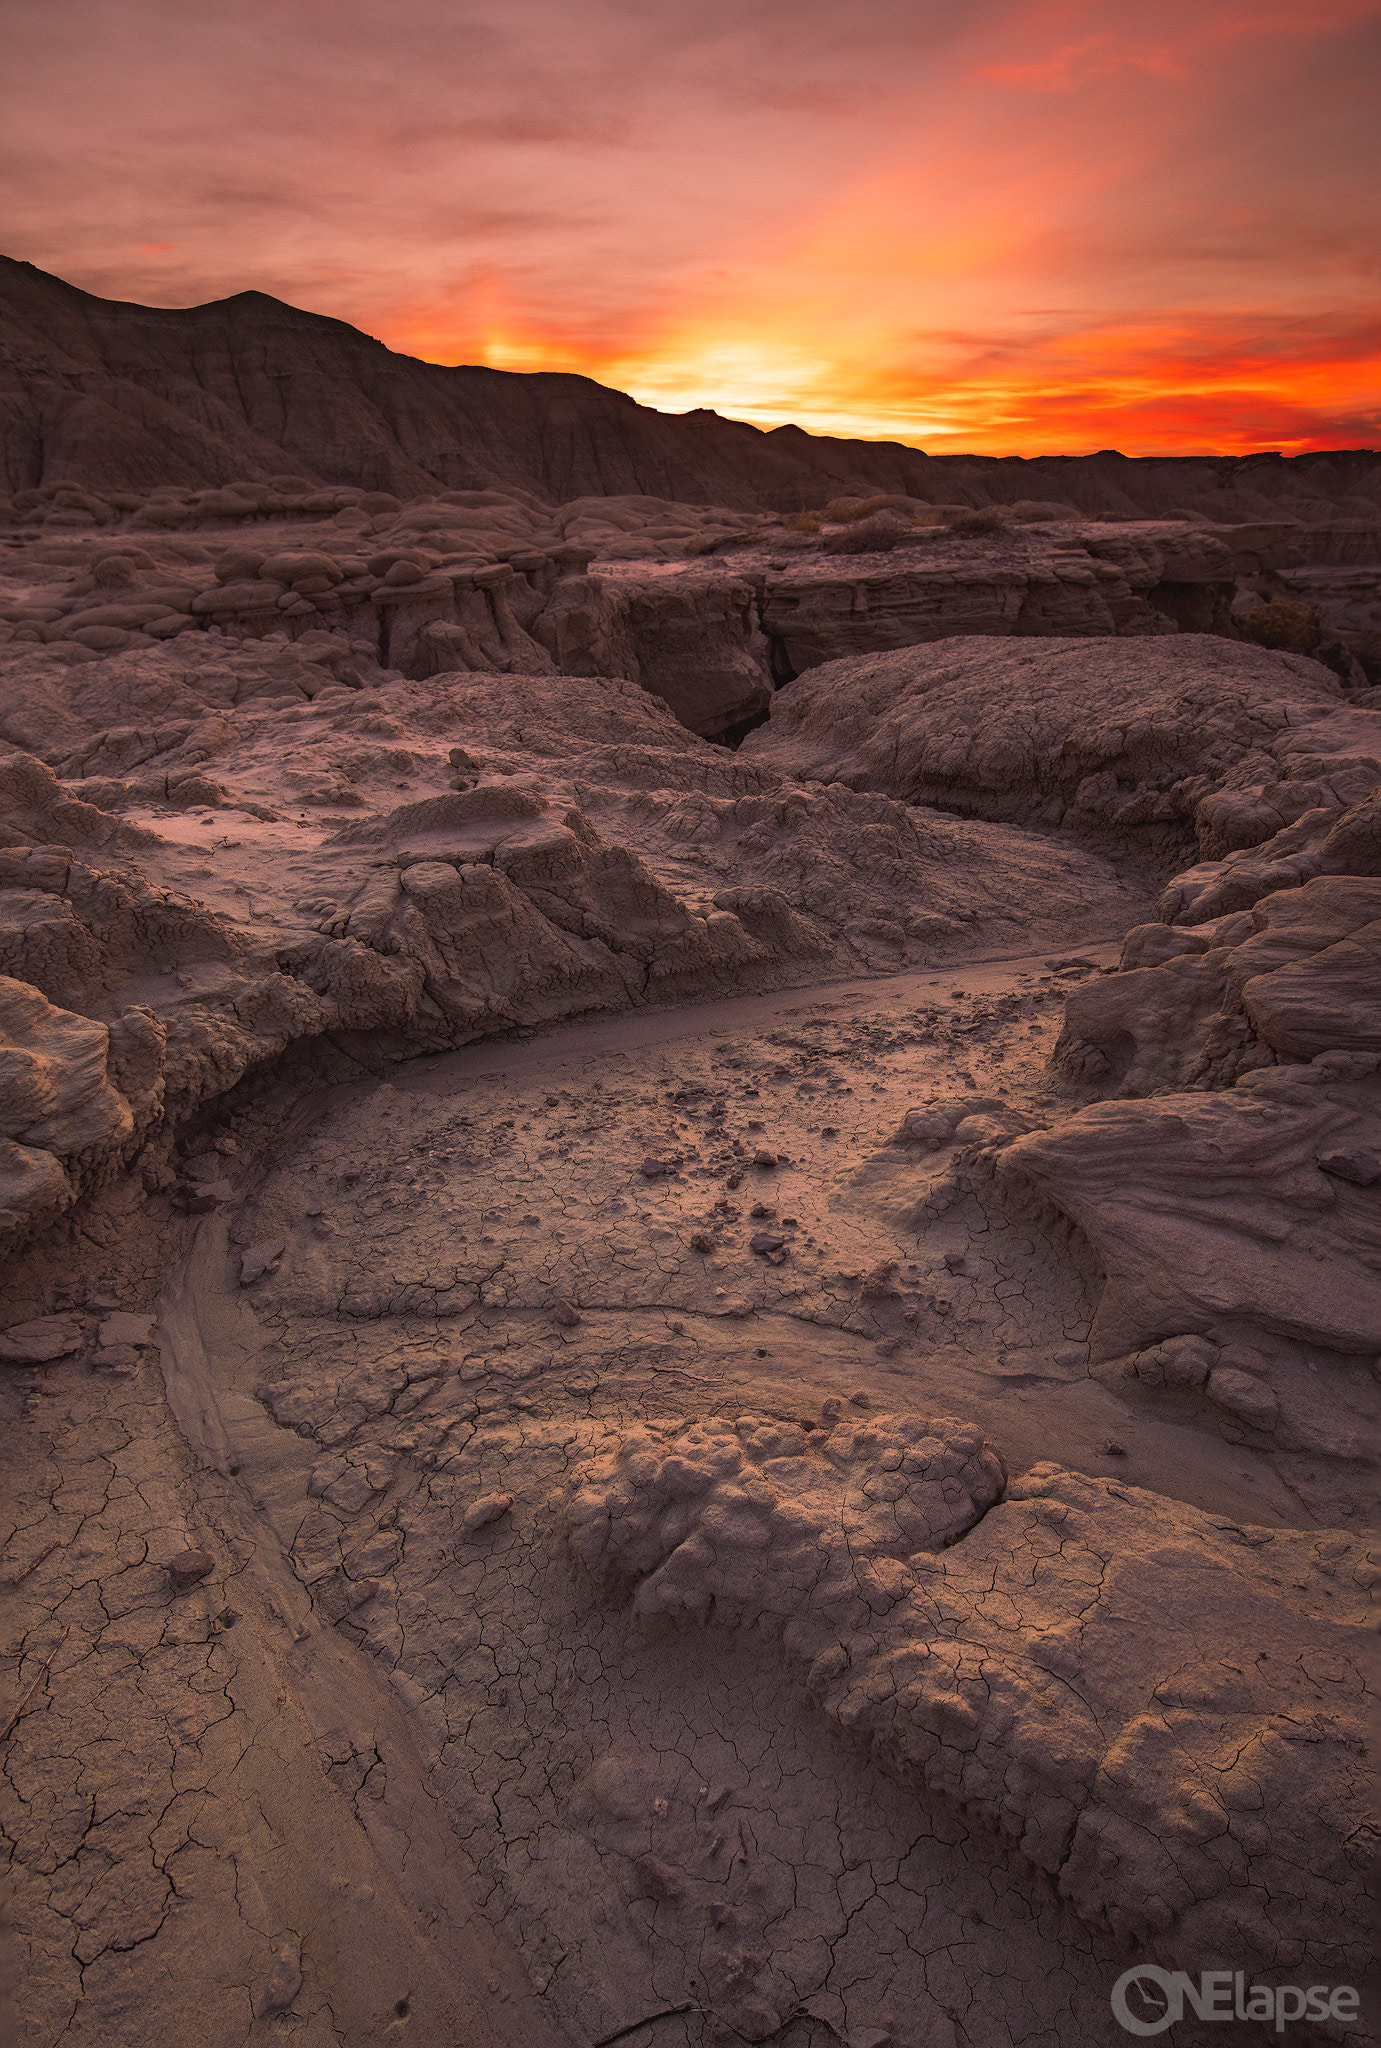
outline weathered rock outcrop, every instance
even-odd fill
[[[1032,530],[1013,526],[980,536],[923,534],[885,558],[863,558],[848,578],[828,556],[766,579],[762,601],[762,629],[780,643],[789,669],[796,673],[842,657],[960,636],[1134,636],[1235,630],[1229,610],[1234,588],[1231,556],[1221,540],[1194,525],[1149,523],[1113,529],[1064,522]]]
[[[1120,971],[1071,994],[1055,1059],[1073,1077],[1094,1081],[1101,1090],[1135,1098],[1167,1089],[1230,1086],[1242,1073],[1283,1060],[1309,1060],[1326,1051],[1381,1052],[1381,880],[1337,874],[1264,895],[1253,908],[1187,929],[1155,924],[1135,928],[1125,940]]]
[[[803,788],[695,737],[632,682],[525,674],[344,681],[296,648],[264,661],[261,643],[222,643],[197,634],[170,647],[66,665],[57,649],[12,653],[0,682],[0,730],[49,757],[12,751],[0,774],[0,969],[15,986],[12,1059],[62,1069],[59,1091],[108,1104],[100,1131],[52,1131],[21,1089],[5,1131],[15,1147],[9,1241],[132,1159],[149,1139],[302,1040],[368,1041],[384,1052],[441,1048],[491,1032],[823,971],[890,966],[965,949],[974,936],[1106,927],[1129,894],[1099,860],[913,812],[881,795]]]
[[[998,1181],[1017,1192],[1030,1187],[1079,1226],[1097,1253],[1106,1281],[1092,1336],[1097,1355],[1108,1359],[1184,1333],[1265,1331],[1368,1360],[1381,1351],[1381,1223],[1368,1163],[1381,1145],[1381,1084],[1377,1082],[1378,1054],[1323,1053],[1311,1063],[1253,1071],[1230,1089],[1093,1105],[1041,1132],[1018,1136],[999,1154]],[[1357,1179],[1348,1178],[1347,1162],[1355,1158]]]
[[[1119,967],[1072,992],[1053,1062],[1056,1075],[1081,1094],[1109,1097],[1044,1125],[979,1131],[966,1162],[1014,1200],[1066,1217],[1093,1251],[1103,1279],[1091,1340],[1113,1383],[1192,1392],[1216,1405],[1230,1428],[1306,1448],[1322,1445],[1367,1457],[1367,1373],[1381,1347],[1381,1029],[1381,852],[1377,838],[1377,712],[1357,710],[1295,725],[1271,747],[1287,774],[1252,789],[1248,762],[1199,807],[1200,831],[1210,838],[1232,816],[1236,829],[1316,805],[1265,843],[1198,866],[1167,886],[1161,917],[1128,933]]]
[[[1304,1537],[1240,1531],[1143,1491],[1038,1464],[1003,1493],[1001,1464],[975,1431],[948,1419],[798,1422],[750,1413],[737,1421],[638,1430],[579,1474],[567,1524],[572,1550],[608,1597],[631,1593],[641,1620],[772,1628],[831,1720],[869,1747],[882,1768],[1001,1835],[1093,1925],[1190,1968],[1233,1954],[1261,1970],[1355,1970],[1366,1946],[1361,1746],[1373,1662],[1370,1639],[1348,1616],[1290,1604],[1281,1568]],[[1300,1771],[1300,1739],[1308,1740],[1309,1773]]]
[[[1146,642],[1054,640],[1018,646],[963,639],[823,664],[774,698],[770,721],[744,741],[744,755],[806,780],[882,790],[906,802],[933,804],[986,817],[1116,834],[1127,843],[1213,851],[1269,834],[1284,805],[1317,802],[1314,766],[1283,762],[1284,749],[1308,747],[1306,735],[1319,730],[1321,753],[1336,734],[1330,714],[1346,727],[1338,681],[1316,662],[1195,633]]]
[[[0,572],[0,643],[66,646],[73,659],[169,641],[197,632],[296,645],[337,669],[363,657],[417,678],[455,671],[623,675],[665,698],[689,728],[713,736],[762,717],[777,685],[825,661],[962,635],[1037,637],[1169,636],[1191,625],[1234,638],[1232,567],[1221,542],[1187,522],[1122,526],[993,520],[975,534],[955,525],[896,523],[889,548],[832,553],[838,539],[867,535],[868,521],[837,526],[820,541],[758,518],[639,497],[553,507],[519,491],[460,491],[372,517],[352,507],[315,529],[304,520],[270,535],[261,506],[256,544],[231,540],[214,508],[188,501],[184,535],[21,541]]]

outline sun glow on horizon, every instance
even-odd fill
[[[1333,335],[1309,337],[1207,336],[1188,323],[1134,324],[1031,343],[1001,367],[897,366],[897,355],[880,343],[869,363],[809,353],[786,342],[682,335],[632,357],[530,333],[488,332],[465,346],[447,346],[440,332],[386,335],[389,345],[445,365],[468,363],[511,371],[574,373],[627,393],[639,403],[672,416],[704,410],[766,430],[792,425],[817,435],[897,443],[944,452],[1055,454],[1116,447],[1128,455],[1246,454],[1266,447],[1291,454],[1381,443],[1381,325],[1341,348]]]
[[[22,0],[7,55],[10,251],[94,292],[155,305],[190,305],[251,288],[345,320],[425,361],[587,375],[668,413],[705,408],[752,424],[979,453],[1292,451],[1381,444],[1381,173],[1373,102],[1381,57],[1381,0],[1148,0],[1134,21],[1108,0],[853,0],[669,1],[652,11],[618,0],[476,0],[462,17],[447,0],[398,0],[384,40],[369,0],[336,0],[325,42],[313,8],[245,0],[211,18],[158,0],[77,0],[57,11]],[[59,141],[74,120],[84,136],[79,167]]]

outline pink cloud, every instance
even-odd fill
[[[979,66],[979,77],[1042,92],[1070,93],[1085,85],[1129,70],[1176,81],[1186,76],[1184,63],[1164,48],[1126,46],[1109,35],[1097,34],[1068,45],[1045,58],[1025,63]]]
[[[1353,336],[1378,297],[1378,7],[1360,0],[1145,0],[1134,21],[1112,0],[753,0],[467,0],[395,0],[385,22],[373,0],[231,0],[211,11],[164,0],[13,0],[0,93],[0,174],[7,192],[6,249],[106,295],[178,305],[254,288],[347,320],[431,359],[580,367],[669,405],[850,420],[866,431],[1081,445],[1105,392],[1154,432],[1234,436],[1261,422],[1257,341],[1296,393],[1299,427],[1370,416],[1350,364]],[[1158,307],[1193,358],[1197,383],[1174,410],[1182,354],[1146,344]],[[1077,366],[1066,358],[1080,336],[1101,338]],[[1223,377],[1199,375],[1217,351]]]

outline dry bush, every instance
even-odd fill
[[[1299,602],[1274,601],[1262,605],[1243,616],[1240,623],[1245,636],[1264,648],[1310,654],[1318,648],[1324,637],[1323,619],[1315,608]]]
[[[803,510],[795,514],[787,516],[782,522],[785,530],[807,534],[815,534],[820,531],[823,521],[823,516],[819,511]]]
[[[984,507],[959,515],[953,522],[950,530],[954,535],[967,538],[991,537],[1007,533],[1009,529],[1009,521],[1005,512],[996,507]]]
[[[823,546],[827,553],[839,554],[886,551],[915,538],[915,530],[893,513],[880,512],[869,518],[846,525],[842,530],[825,536]]]
[[[1022,500],[1014,502],[1007,510],[1009,516],[1018,523],[1069,522],[1083,517],[1076,506],[1064,501],[1044,501]]]

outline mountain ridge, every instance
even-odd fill
[[[400,354],[348,324],[251,290],[185,309],[98,298],[26,262],[0,256],[0,487],[11,492],[63,483],[126,491],[170,485],[194,489],[291,471],[313,483],[349,484],[408,497],[443,490],[521,486],[549,502],[630,493],[694,503],[795,511],[844,495],[894,492],[932,503],[969,504],[1055,498],[1089,514],[1161,514],[1185,507],[1209,517],[1375,518],[1381,506],[1381,452],[1344,449],[1305,455],[1126,457],[1111,449],[1080,456],[933,455],[903,443],[815,436],[792,424],[768,430],[703,409],[666,415],[576,372],[509,372],[478,365],[441,366]]]

